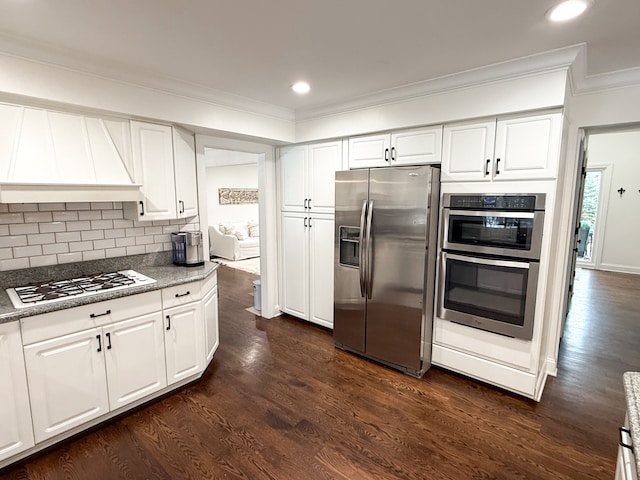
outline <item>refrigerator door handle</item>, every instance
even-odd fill
[[[359,240],[359,276],[361,297],[365,297],[365,271],[366,267],[365,262],[365,238],[364,234],[365,228],[365,223],[367,215],[367,203],[365,199],[362,206],[360,219]]]
[[[372,298],[372,282],[373,270],[372,266],[373,262],[373,243],[371,237],[371,227],[373,216],[373,201],[369,202],[367,217],[366,228],[366,240],[367,258],[366,262],[367,268],[367,272],[366,286],[368,300]]]

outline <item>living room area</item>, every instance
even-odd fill
[[[207,204],[209,232],[209,256],[212,261],[260,276],[259,211],[258,182],[258,160],[260,155],[249,153],[218,149],[207,149],[205,165],[207,192]]]

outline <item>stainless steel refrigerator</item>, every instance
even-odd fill
[[[336,172],[335,205],[335,227],[334,340],[337,347],[365,356],[419,378],[430,366],[434,301],[440,170],[438,166],[406,166]]]

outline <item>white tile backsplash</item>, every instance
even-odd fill
[[[124,219],[122,202],[71,202],[67,203],[25,204],[0,204],[0,271],[59,264],[171,250],[170,233],[177,231],[194,231],[200,228],[198,217],[186,220],[138,221]]]

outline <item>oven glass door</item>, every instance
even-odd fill
[[[498,333],[518,338],[531,339],[532,335],[537,280],[539,266],[538,262],[500,260],[471,257],[443,252],[443,267],[441,281],[440,316],[446,319]]]
[[[541,243],[541,234],[544,212],[518,212],[454,211],[446,209],[444,213],[444,244],[442,248],[482,253],[531,258],[539,258]]]

